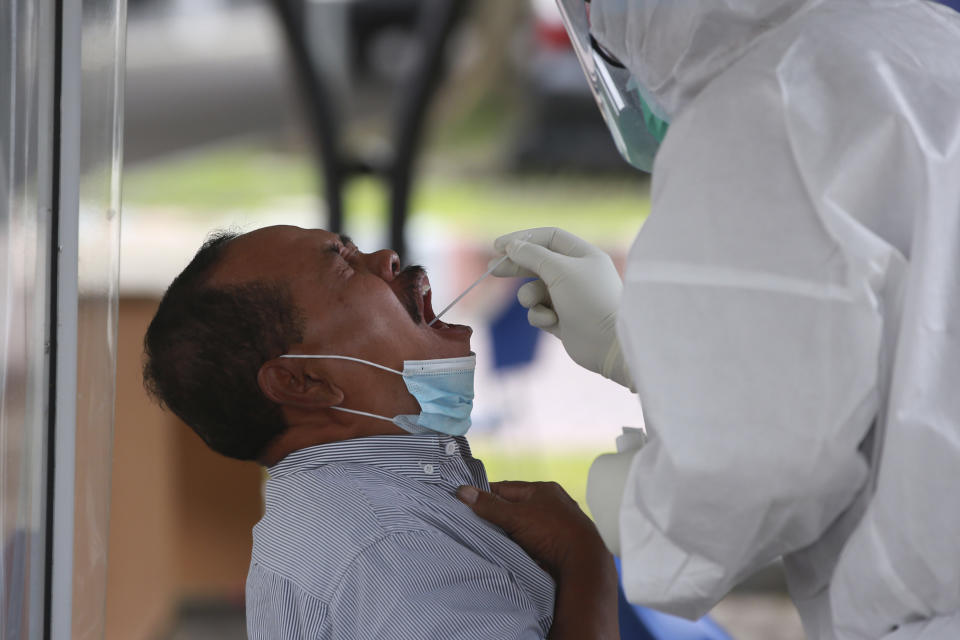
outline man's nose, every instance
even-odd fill
[[[392,281],[400,271],[400,262],[399,257],[394,251],[385,249],[368,255],[370,269],[386,281]]]

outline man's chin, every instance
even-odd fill
[[[473,330],[470,326],[457,324],[445,324],[439,328],[435,326],[440,323],[436,323],[430,329],[443,340],[456,343],[462,347],[462,353],[449,357],[458,357],[470,355],[472,353],[470,343]]]

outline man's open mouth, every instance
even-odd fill
[[[412,289],[415,293],[413,296],[418,314],[411,314],[415,321],[421,321],[432,329],[439,331],[459,334],[464,333],[471,334],[473,330],[465,325],[447,323],[438,319],[432,306],[432,287],[424,270],[419,269],[414,277]],[[414,316],[419,315],[419,319]]]
[[[418,306],[421,317],[425,323],[435,329],[446,329],[451,326],[439,319],[434,322],[436,316],[432,306],[432,288],[428,278],[424,272],[417,282],[419,294],[418,299]]]
[[[465,325],[447,323],[438,319],[434,322],[436,315],[432,305],[432,288],[425,271],[421,266],[411,265],[404,268],[399,277],[406,280],[397,296],[406,309],[414,323],[428,325],[430,329],[448,334],[452,337],[469,337],[472,333],[472,329]]]

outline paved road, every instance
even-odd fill
[[[265,3],[236,6],[214,0],[197,0],[193,3],[157,1],[146,10],[131,10],[128,27],[125,126],[125,157],[128,162],[140,162],[168,153],[241,135],[279,135],[296,120],[299,104],[290,75],[283,42],[276,19]]]

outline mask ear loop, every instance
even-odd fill
[[[346,360],[361,363],[403,376],[402,372],[373,362],[349,356],[333,355],[315,355],[293,354],[280,355],[281,358],[296,359],[333,359]]]
[[[393,423],[393,419],[375,414],[358,410],[351,409],[337,406],[331,406],[330,409],[336,410],[353,414],[374,418],[382,420]]]
[[[296,359],[333,359],[346,360],[364,364],[403,376],[403,373],[391,368],[365,360],[349,356],[331,355],[284,354],[280,356],[281,358]],[[331,406],[330,409],[382,420],[390,422],[394,419],[367,412],[336,406]]]

